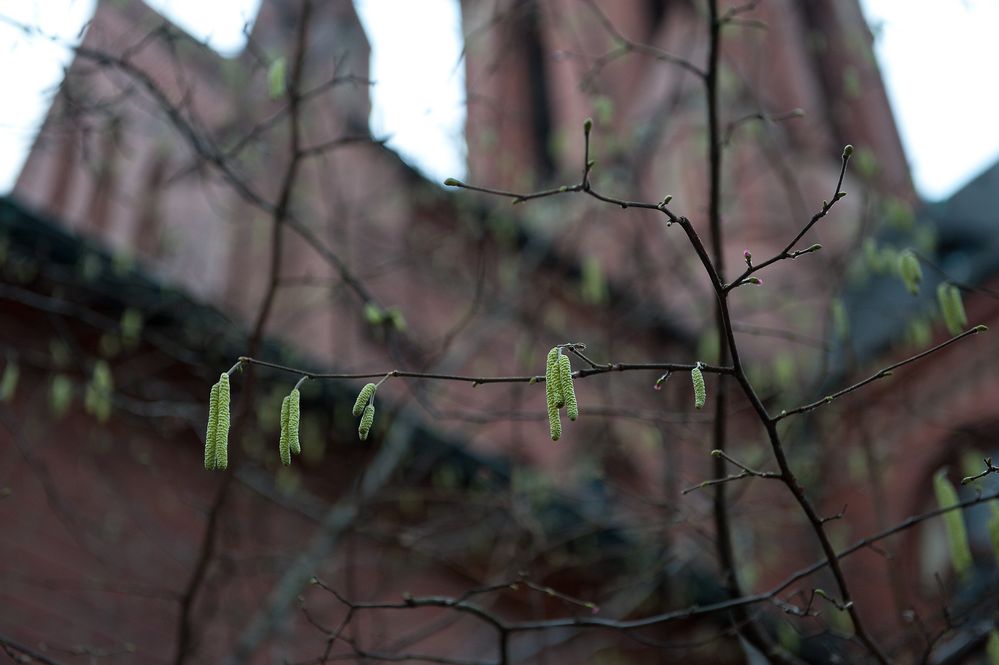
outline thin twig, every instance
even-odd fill
[[[917,361],[941,350],[957,342],[966,337],[987,331],[987,326],[979,325],[922,352],[886,367],[866,378],[848,387],[814,402],[800,406],[790,410],[785,410],[772,418],[774,423],[790,416],[811,411],[819,407],[830,403],[836,399],[855,391],[877,380],[890,376],[894,370]]]
[[[730,283],[725,286],[724,290],[728,292],[744,283],[746,278],[766,267],[782,260],[793,259],[807,251],[792,252],[793,248],[812,227],[829,213],[838,201],[845,197],[846,193],[842,190],[842,186],[846,171],[852,152],[852,146],[846,146],[841,156],[841,169],[835,190],[831,200],[823,202],[822,206],[784,248],[774,256],[762,262],[748,266],[743,272]]]
[[[29,662],[36,661],[45,665],[63,665],[62,663],[46,656],[35,650],[31,649],[8,637],[0,634],[0,644],[8,654],[14,662]],[[11,651],[21,654],[28,659],[26,660],[12,655]]]
[[[987,457],[983,460],[986,466],[985,470],[976,475],[964,477],[961,481],[962,486],[984,477],[993,473],[999,473],[999,467],[993,465],[993,457]]]
[[[256,365],[294,374],[316,380],[363,379],[395,377],[464,382],[471,383],[475,385],[501,383],[540,383],[545,381],[545,375],[493,376],[476,376],[400,370],[352,373],[326,373],[309,371],[243,356],[238,359],[242,363]],[[574,379],[613,372],[666,370],[673,371],[691,371],[697,363],[607,363],[577,370],[572,373]],[[708,365],[701,363],[702,372],[725,374],[732,371],[731,367]]]

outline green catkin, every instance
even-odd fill
[[[994,554],[998,564],[999,562],[999,508],[997,508],[995,503],[992,503],[992,512],[987,525],[988,530]]]
[[[300,392],[296,387],[289,396],[288,431],[289,446],[292,454],[300,454],[301,450],[299,434],[300,418]]]
[[[898,256],[898,267],[899,273],[908,291],[913,295],[918,295],[919,291],[919,286],[922,279],[922,273],[920,263],[914,252],[908,249],[901,252]]]
[[[562,394],[559,376],[558,364],[561,353],[559,347],[553,347],[548,354],[546,362],[546,396],[550,403],[553,399],[556,409],[561,409],[564,405],[564,397]]]
[[[558,369],[560,352],[559,347],[553,347],[547,356],[546,369],[546,396],[551,438],[555,442],[561,437],[561,425],[559,411],[564,401],[560,384],[560,378]]]
[[[960,578],[966,579],[972,568],[973,563],[963,516],[963,511],[956,509],[942,514],[947,532],[953,568]],[[941,509],[950,508],[958,504],[959,500],[956,490],[953,485],[948,479],[945,471],[941,470],[934,475],[934,488],[938,504]]]
[[[105,422],[110,416],[111,410],[111,400],[113,389],[113,382],[111,372],[106,362],[101,360],[95,363],[92,377],[85,390],[85,410],[101,422]]]
[[[215,452],[216,436],[218,428],[219,394],[220,384],[215,383],[212,387],[210,396],[208,422],[205,440],[205,458],[204,462],[206,470],[214,470],[216,467],[216,456]]]
[[[377,388],[376,384],[372,383],[367,383],[361,390],[358,395],[352,410],[352,414],[356,417],[361,416],[364,411],[365,407],[374,394]]]
[[[217,417],[218,425],[215,442],[215,452],[216,468],[220,470],[226,470],[228,462],[228,436],[230,425],[230,390],[229,377],[227,373],[222,373],[219,382],[218,405]]]
[[[951,306],[954,311],[961,330],[967,327],[968,321],[963,302],[960,290],[952,284],[948,292],[952,302]]]
[[[367,438],[373,423],[375,412],[375,408],[372,402],[366,406],[361,417],[358,430],[359,437],[361,441],[365,441]]]
[[[704,378],[700,366],[699,362],[691,371],[691,377],[693,386],[695,409],[701,409],[705,405],[706,399],[706,390]]]
[[[291,459],[289,437],[289,419],[291,395],[287,395],[283,400],[281,409],[280,426],[279,453],[282,464],[286,466],[291,465]]]
[[[50,397],[50,403],[52,412],[55,417],[59,418],[63,416],[73,400],[73,386],[71,380],[64,375],[57,375],[52,379]]]
[[[955,286],[947,282],[943,282],[938,286],[937,293],[938,304],[948,331],[952,335],[959,335],[967,324],[967,319],[959,289]]]
[[[271,99],[278,99],[285,93],[286,87],[286,76],[287,64],[285,58],[282,56],[275,59],[270,65],[267,72],[268,88]]]
[[[19,379],[19,365],[13,361],[9,361],[6,365],[0,383],[0,401],[6,402],[10,400],[14,397]]]
[[[566,411],[570,421],[575,421],[578,417],[578,405],[574,390],[570,358],[566,355],[561,355],[559,359],[560,389],[564,397]]]
[[[986,646],[986,650],[988,658],[989,665],[999,665],[999,631],[992,629],[989,634]]]

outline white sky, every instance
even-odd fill
[[[860,0],[870,21],[880,28],[876,49],[918,190],[929,200],[945,197],[999,158],[999,92],[995,71],[999,61],[999,41],[994,34],[999,22],[999,0]],[[372,45],[372,133],[393,136],[390,146],[432,179],[464,176],[464,100],[458,0],[354,0]],[[46,93],[57,87],[70,54],[42,39],[29,37],[0,23],[0,193],[10,190],[48,104]],[[242,25],[254,16],[261,0],[148,0],[150,4],[193,35],[208,40],[217,50],[231,56],[242,48]],[[95,0],[0,0],[0,15],[40,27],[43,32],[72,40],[92,13]]]
[[[376,83],[372,90],[372,132],[377,136],[393,136],[388,145],[434,180],[464,176],[464,67],[460,61],[462,32],[458,0],[355,0],[355,4],[372,46],[370,76]],[[37,37],[30,37],[0,22],[0,193],[10,191],[48,105],[48,94],[58,85],[71,56],[67,51]],[[261,0],[146,0],[148,4],[194,36],[206,40],[222,54],[234,55],[243,48],[242,26],[255,16]],[[96,0],[0,0],[0,16],[38,27],[43,33],[72,41],[93,13]]]
[[[928,200],[936,200],[947,196],[999,159],[999,37],[999,0],[861,0],[867,17],[879,36],[876,51],[918,191]]]

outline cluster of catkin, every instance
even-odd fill
[[[299,432],[300,424],[300,392],[296,386],[289,395],[284,398],[281,411],[279,449],[282,464],[286,466],[291,465],[291,454],[301,454],[301,448]],[[376,384],[370,383],[364,386],[360,392],[353,408],[353,414],[361,417],[358,433],[361,440],[366,440],[373,422],[375,408],[373,404],[374,394],[377,388]]]
[[[561,353],[561,347],[556,346],[548,353],[545,376],[547,405],[550,427],[550,434],[553,441],[557,441],[561,436],[561,424],[559,410],[564,407],[570,420],[575,421],[578,416],[578,406],[574,390],[571,365],[569,357]]]
[[[205,470],[226,470],[228,463],[228,435],[230,424],[230,389],[228,373],[222,373],[219,380],[211,389],[208,423],[205,444]]]
[[[551,437],[553,441],[559,440],[562,432],[560,410],[564,408],[570,421],[575,421],[579,414],[570,359],[563,351],[560,345],[548,351],[545,376],[547,405]],[[225,470],[228,465],[228,435],[230,424],[230,389],[228,373],[222,373],[219,380],[211,389],[208,424],[205,443],[205,469],[210,470]],[[281,463],[286,466],[291,464],[292,454],[301,454],[300,433],[300,392],[297,386],[284,398],[281,408],[279,450]],[[375,412],[374,399],[378,384],[368,383],[360,391],[353,406],[352,414],[359,418],[358,437],[363,441],[367,439],[373,424]],[[696,408],[702,408],[706,400],[705,382],[701,370],[701,363],[697,363],[691,372]]]
[[[938,306],[948,332],[952,335],[958,335],[967,327],[968,321],[959,288],[950,282],[944,281],[937,286],[937,298]],[[909,248],[899,253],[897,268],[899,274],[908,291],[914,295],[918,295],[922,276],[922,272],[919,260],[915,253]]]
[[[377,389],[377,385],[373,383],[368,383],[361,390],[357,397],[351,413],[356,417],[361,417],[358,432],[359,437],[362,441],[366,440],[370,431],[375,416],[374,396]]]
[[[209,407],[208,425],[205,443],[205,470],[225,470],[228,465],[228,435],[230,424],[230,389],[228,373],[222,373],[218,382],[212,386]],[[301,454],[300,431],[301,414],[300,403],[301,397],[299,389],[295,387],[284,399],[281,406],[279,450],[281,463],[286,466],[291,464],[292,454]],[[367,439],[373,423],[375,413],[374,400],[377,385],[369,382],[361,389],[353,408],[353,416],[361,416],[358,430],[359,438],[363,441]]]

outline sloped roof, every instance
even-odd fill
[[[998,161],[949,198],[941,202],[928,205],[925,212],[938,230],[938,257],[941,267],[953,280],[973,285],[982,284],[999,270],[999,184],[999,163]]]
[[[55,221],[30,210],[9,197],[0,197],[0,244],[4,249],[0,263],[0,303],[6,300],[64,315],[101,330],[117,330],[124,310],[132,308],[144,314],[143,335],[203,379],[206,387],[245,350],[248,332],[213,307],[197,302],[181,291],[164,286],[135,263],[112,255],[94,242],[70,233]],[[405,483],[418,484],[431,479],[444,466],[460,488],[484,481],[498,490],[511,484],[511,463],[507,458],[477,454],[461,442],[448,437],[424,420],[415,425],[410,440],[419,443],[399,471]],[[602,486],[582,488],[573,501],[554,495],[549,502],[537,508],[540,522],[554,529],[583,522],[604,524],[597,535],[602,548],[627,556],[627,538],[611,523],[613,510],[594,510],[595,506],[607,507],[604,501],[589,500],[598,495],[604,498]],[[354,404],[356,385],[337,381],[312,382],[303,398],[303,410],[312,407],[327,414]],[[271,341],[259,353],[259,358],[306,368],[315,365]],[[337,436],[346,441],[357,440],[352,418],[349,430],[337,428]],[[44,293],[49,282],[58,285],[58,298]],[[383,399],[384,409],[391,413],[397,409]],[[318,518],[306,504],[298,507]],[[344,421],[330,417],[334,427]]]
[[[936,312],[936,286],[945,280],[969,287],[982,285],[999,272],[999,162],[988,169],[946,200],[925,205],[916,215],[916,224],[930,227],[937,237],[933,252],[924,254],[923,282],[917,296],[910,295],[900,280],[889,271],[845,286],[841,295],[850,322],[849,349],[840,343],[834,350],[834,367],[842,367],[848,351],[858,362],[875,358],[904,335],[909,321]],[[876,242],[903,248],[908,245],[910,240],[906,231],[886,227],[875,235]]]

